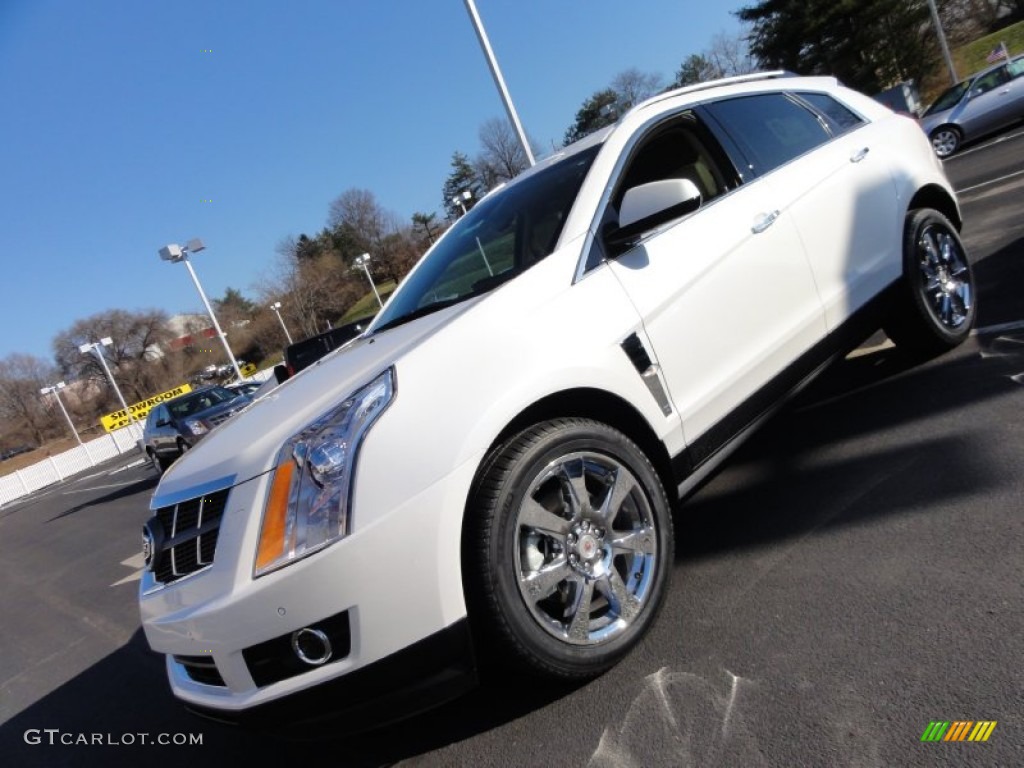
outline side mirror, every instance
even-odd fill
[[[278,384],[281,384],[289,378],[289,373],[286,365],[282,364],[278,364],[273,368],[274,376]]]
[[[618,226],[612,225],[605,230],[604,239],[615,256],[629,249],[643,233],[696,210],[701,205],[701,193],[691,179],[665,179],[640,185],[627,190],[620,206]]]

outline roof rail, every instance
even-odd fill
[[[671,97],[692,93],[728,85],[790,77],[797,77],[797,73],[787,70],[773,70],[728,77],[695,84],[664,92],[650,98],[632,107],[626,114],[633,112]]]

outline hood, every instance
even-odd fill
[[[272,470],[280,448],[290,437],[387,368],[398,363],[404,354],[446,326],[477,303],[485,299],[486,294],[377,334],[362,337],[329,354],[249,405],[246,409],[211,432],[174,463],[161,479],[151,502],[152,509],[179,502],[203,493],[232,486]]]

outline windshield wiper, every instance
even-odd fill
[[[406,314],[393,319],[375,329],[374,333],[390,329],[456,304],[481,295],[490,291],[517,275],[521,270],[513,268],[493,276],[484,278],[474,283],[470,292],[459,296],[434,302],[421,306]]]
[[[419,307],[408,313],[393,319],[375,329],[375,333],[390,329],[435,312],[448,307],[472,297],[473,293],[462,296],[430,303]]]

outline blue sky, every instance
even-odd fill
[[[256,284],[273,279],[276,244],[290,234],[313,233],[324,226],[330,201],[348,188],[369,188],[383,206],[406,220],[416,211],[436,212],[453,150],[476,154],[481,122],[505,115],[462,0],[0,0],[0,230],[3,300],[0,304],[0,359],[16,352],[52,359],[51,339],[79,319],[110,308],[200,312],[201,303],[184,267],[159,261],[159,247],[200,236],[208,247],[192,261],[209,296],[221,296],[229,285],[253,297]],[[671,79],[684,57],[708,47],[715,33],[739,31],[730,11],[742,4],[672,0],[477,0],[477,5],[525,128],[545,149],[560,140],[583,100],[630,66]]]

